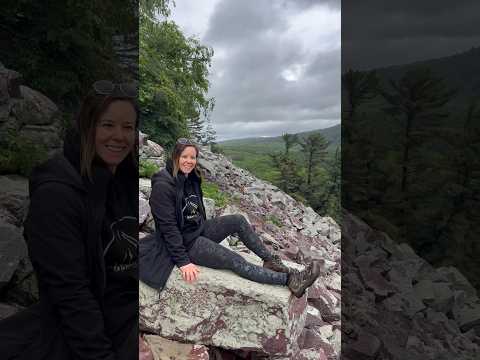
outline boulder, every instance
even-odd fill
[[[0,189],[3,189],[0,193],[0,218],[4,218],[6,222],[19,226],[21,225],[26,214],[26,210],[28,205],[28,179],[19,176],[11,175],[6,176],[0,176]]]
[[[139,131],[139,156],[140,160],[146,160],[151,162],[155,164],[161,168],[165,166],[165,153],[163,148],[159,145],[148,139],[148,135],[145,134]]]
[[[216,212],[215,205],[215,201],[212,199],[208,198],[204,198],[204,202],[206,214],[206,218],[209,219],[215,217]]]
[[[241,349],[271,355],[282,356],[294,354],[297,349],[297,339],[305,325],[307,301],[305,296],[299,299],[295,298],[286,287],[260,284],[239,277],[231,272],[200,267],[200,277],[195,284],[189,284],[183,281],[178,270],[175,268],[161,293],[140,283],[140,329],[177,341],[216,346],[227,349]],[[250,261],[260,262],[250,255],[242,254]]]
[[[367,333],[361,333],[358,339],[352,347],[353,352],[356,353],[358,359],[375,359],[379,353],[381,349],[382,344],[380,340],[374,335]]]
[[[15,103],[15,105],[12,110],[13,113],[19,123],[27,125],[49,125],[56,121],[55,117],[59,115],[59,112],[57,107],[49,98],[37,91],[25,86],[20,86],[20,90],[24,101]]]
[[[139,195],[139,216],[138,220],[139,224],[140,225],[144,224],[147,219],[150,215],[150,207],[148,201],[141,192]]]
[[[146,178],[139,178],[139,190],[147,199],[150,197],[151,193],[151,180]]]
[[[318,310],[322,320],[328,322],[336,321],[340,320],[341,303],[333,293],[326,286],[320,277],[308,290],[308,302],[310,305]]]
[[[22,78],[21,74],[15,71],[6,68],[0,63],[0,104],[8,102],[12,98],[18,98],[22,97],[20,87],[22,82]]]
[[[12,225],[5,222],[0,219],[0,289],[9,283],[19,263],[27,254],[27,248],[20,229]]]

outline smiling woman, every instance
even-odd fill
[[[132,150],[135,144],[135,132],[136,112],[134,107],[130,102],[123,100],[118,100],[111,103],[102,115],[99,120],[96,127],[95,142],[95,147],[97,155],[107,164],[112,173],[115,173],[116,168]]]
[[[138,358],[138,255],[138,177],[136,135],[139,111],[135,101],[136,93],[127,85],[102,81],[96,83],[83,102],[74,126],[68,133],[64,142],[64,151],[36,168],[30,179],[30,205],[24,229],[30,258],[38,279],[40,302],[28,309],[0,322],[0,352],[5,359],[49,359],[53,360],[86,359],[125,360]]]
[[[318,278],[320,271],[320,264],[315,261],[308,263],[303,271],[291,270],[283,264],[279,256],[270,252],[266,247],[245,218],[241,215],[226,215],[207,220],[203,201],[202,176],[197,164],[200,149],[192,140],[181,138],[176,141],[171,158],[167,162],[166,167],[152,177],[152,190],[150,198],[150,204],[155,223],[156,234],[141,241],[139,252],[140,262],[140,279],[148,285],[159,289],[163,288],[176,264],[186,282],[195,282],[201,275],[198,265],[216,269],[230,270],[242,277],[260,283],[287,286],[295,296],[302,297],[305,291]],[[236,233],[244,244],[264,261],[263,267],[250,263],[237,253],[223,247],[220,243],[228,236]]]

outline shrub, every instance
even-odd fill
[[[24,176],[29,176],[34,167],[46,160],[48,157],[48,153],[46,147],[35,143],[28,139],[21,137],[16,133],[11,132],[6,136],[2,152],[0,155],[0,174],[16,174]]]
[[[229,198],[225,193],[221,192],[216,184],[210,182],[204,181],[202,182],[202,186],[203,196],[214,200],[217,207],[223,207],[229,203]]]
[[[159,166],[155,163],[151,161],[145,160],[140,160],[139,165],[139,176],[143,178],[151,178],[154,174],[160,170]]]
[[[281,228],[283,225],[283,224],[279,218],[274,215],[268,215],[266,219],[267,221]]]
[[[220,154],[225,154],[224,150],[222,146],[216,143],[211,143],[211,150],[213,153]]]

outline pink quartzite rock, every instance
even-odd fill
[[[146,335],[145,340],[150,347],[154,356],[154,360],[209,360],[208,348],[206,346],[198,345],[186,344],[165,339],[159,336],[153,335]]]
[[[328,360],[328,358],[323,349],[303,349],[293,358],[296,360]]]
[[[375,359],[379,352],[381,348],[381,342],[376,336],[366,333],[360,333],[357,342],[351,348],[357,353],[359,357],[370,359]]]
[[[308,303],[312,306],[319,310],[322,319],[328,322],[340,320],[340,302],[338,298],[334,295],[332,291],[328,289],[323,282],[322,279],[318,279],[311,288],[308,289]]]
[[[200,267],[200,277],[193,285],[183,281],[176,267],[161,293],[140,283],[140,328],[175,341],[217,346],[225,349],[236,349],[278,356],[288,356],[298,351],[297,340],[305,324],[307,301],[305,296],[299,299],[295,298],[286,287],[260,284],[239,277],[231,272]],[[256,261],[252,255],[241,254],[251,261]]]

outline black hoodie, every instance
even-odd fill
[[[198,197],[199,212],[202,219],[197,226],[186,224],[182,210],[185,204],[185,191],[186,177],[181,172],[174,178],[172,174],[172,163],[171,159],[167,161],[166,167],[152,177],[152,191],[150,197],[150,206],[155,222],[156,233],[140,241],[139,257],[140,267],[140,279],[148,285],[158,289],[163,288],[174,266],[180,267],[191,263],[188,255],[188,251],[202,231],[203,227],[203,222],[206,218],[201,187],[201,179],[193,172],[188,175],[190,192]]]
[[[23,313],[8,319],[6,323],[0,323],[0,335],[5,328],[10,327],[10,332],[28,330],[30,335],[36,334],[34,339],[26,339],[21,355],[14,359],[105,359],[112,360],[121,358],[115,351],[105,317],[105,294],[107,282],[101,237],[103,227],[109,185],[113,176],[105,166],[96,163],[93,168],[93,183],[81,177],[79,171],[79,149],[78,138],[70,133],[65,142],[64,155],[58,155],[35,169],[30,178],[30,206],[24,229],[24,234],[28,247],[30,257],[38,279],[40,298],[40,303],[28,309],[28,316]],[[115,176],[122,179],[125,185],[125,197],[131,195],[138,199],[138,170],[127,159],[118,166]],[[15,350],[6,343],[1,344],[2,358],[6,353],[7,359]],[[37,332],[30,329],[38,326]]]

